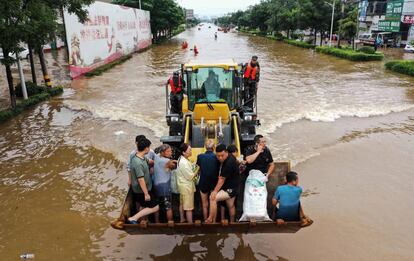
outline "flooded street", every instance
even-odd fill
[[[39,260],[210,260],[413,260],[414,226],[410,219],[414,214],[414,171],[411,164],[414,160],[414,79],[386,71],[382,62],[359,63],[335,58],[263,38],[234,33],[220,33],[214,41],[215,28],[191,29],[160,45],[155,46],[100,76],[75,80],[63,95],[0,125],[0,244],[0,260],[17,260],[21,253],[34,253]],[[295,234],[180,236],[131,236],[111,228],[108,222],[117,217],[127,189],[126,159],[137,134],[146,134],[156,146],[161,136],[168,133],[165,117],[165,84],[170,74],[182,64],[191,60],[215,60],[233,58],[238,62],[247,62],[253,54],[258,56],[262,71],[258,94],[258,114],[262,124],[258,131],[266,136],[275,160],[280,161],[290,160],[299,174],[304,191],[303,204],[306,212],[315,222],[311,227],[300,230]],[[190,50],[181,50],[181,43],[185,40],[198,47],[200,53],[196,58]],[[66,67],[57,65],[52,74],[65,79]]]

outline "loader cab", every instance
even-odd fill
[[[236,80],[235,75],[235,68],[233,67],[226,68],[220,67],[205,67],[195,68],[189,67],[185,70],[187,81],[187,94],[188,110],[193,111],[196,104],[207,104],[218,103],[227,104],[230,110],[236,109],[238,102],[236,98],[237,96],[237,89],[235,83]]]
[[[180,72],[185,83],[185,94],[182,103],[182,112],[179,114],[172,114],[169,103],[170,93],[166,88],[166,116],[169,129],[169,135],[161,138],[161,143],[166,143],[174,147],[178,147],[182,142],[192,144],[194,159],[199,154],[204,152],[204,142],[208,139],[213,139],[216,144],[223,144],[227,145],[234,144],[238,149],[239,153],[243,151],[245,147],[253,143],[253,139],[256,133],[256,128],[259,124],[256,115],[256,110],[247,112],[243,110],[243,81],[242,77],[243,73],[241,65],[231,60],[224,61],[204,62],[192,62],[182,65]]]

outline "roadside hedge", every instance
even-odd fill
[[[287,38],[284,37],[282,36],[279,36],[267,35],[266,38],[279,41],[282,41]]]
[[[290,39],[284,39],[283,41],[286,43],[296,46],[309,49],[315,49],[316,46],[315,45],[300,41],[298,41]]]
[[[364,46],[360,48],[356,51],[365,53],[370,54],[375,54],[376,52],[374,48],[375,47],[368,46]]]
[[[185,25],[181,25],[177,27],[177,28],[172,31],[172,35],[174,36],[179,34],[185,31],[186,30]]]
[[[263,32],[257,29],[253,29],[252,31],[252,29],[240,28],[239,31],[245,33],[261,36],[266,36],[267,34],[267,32]]]
[[[379,61],[383,59],[384,57],[383,53],[377,52],[373,53],[375,54],[370,54],[362,52],[358,52],[353,50],[347,49],[340,49],[333,47],[322,47],[318,46],[317,48],[316,46],[316,51],[321,53],[330,55],[346,59],[353,61]]]
[[[91,77],[100,75],[104,72],[116,66],[117,65],[121,64],[128,60],[132,58],[132,54],[131,54],[124,56],[112,62],[99,67],[91,71],[84,74],[87,77]]]
[[[23,100],[17,104],[15,109],[8,109],[0,111],[0,123],[5,121],[19,114],[35,105],[52,97],[60,94],[63,93],[63,87],[59,86],[57,87],[51,88],[47,88],[42,92],[34,95],[30,97],[26,100]]]
[[[411,76],[414,76],[414,61],[412,60],[393,60],[386,63],[385,64],[386,69],[394,71],[399,73],[404,74]]]
[[[267,35],[266,38],[279,41],[282,41],[288,44],[308,49],[315,49],[316,46],[312,44],[307,43],[302,41],[292,40],[294,39],[289,39],[281,35],[274,36],[272,35]]]
[[[30,81],[26,81],[26,87],[27,93],[29,97],[46,91],[47,88],[44,86],[39,86]],[[15,89],[15,93],[17,97],[23,97],[21,83],[20,83],[16,85]]]

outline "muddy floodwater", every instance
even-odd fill
[[[382,62],[357,63],[339,59],[263,38],[234,33],[218,33],[218,40],[213,39],[217,27],[208,28],[204,25],[203,30],[191,29],[162,44],[158,45],[97,77],[74,80],[61,96],[0,125],[0,260],[18,260],[21,253],[33,253],[38,260],[414,260],[414,223],[411,219],[414,215],[414,82],[412,78],[385,71]],[[193,60],[220,60],[232,58],[239,62],[247,62],[253,54],[258,55],[262,71],[258,94],[258,113],[262,125],[257,131],[266,136],[275,161],[290,160],[304,190],[302,201],[306,212],[315,222],[312,226],[291,234],[284,234],[169,236],[132,236],[111,228],[108,223],[118,216],[127,188],[126,159],[137,134],[146,134],[157,146],[160,136],[169,133],[165,121],[165,84],[169,76],[180,64]],[[181,50],[181,43],[185,40],[198,47],[200,53],[196,58],[190,50]],[[66,66],[57,66],[54,76],[67,75]],[[52,58],[62,62],[64,51]]]

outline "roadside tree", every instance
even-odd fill
[[[58,28],[58,14],[62,8],[66,8],[71,13],[75,13],[81,22],[87,20],[87,12],[84,7],[92,3],[94,0],[9,0],[7,1],[0,1],[0,47],[3,51],[4,58],[2,62],[5,66],[12,108],[16,108],[16,99],[11,69],[11,65],[15,63],[15,59],[9,56],[9,53],[17,53],[22,49],[21,44],[26,43],[41,49],[41,46],[50,40],[52,36],[56,35]],[[47,76],[46,66],[43,59],[42,67]]]

